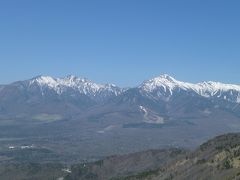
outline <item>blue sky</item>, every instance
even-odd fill
[[[239,0],[139,0],[43,0],[39,1],[29,0],[1,0],[0,5],[0,85],[17,80],[28,79],[40,74],[61,77],[71,74],[88,78],[100,83],[111,82],[121,86],[134,86],[147,79],[166,73],[171,75],[180,80],[195,82],[206,80],[212,80],[240,84],[240,6]]]

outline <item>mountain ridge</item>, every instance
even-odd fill
[[[191,92],[207,98],[211,97],[220,98],[230,101],[240,103],[240,85],[223,83],[219,82],[211,81],[205,81],[198,83],[191,83],[187,82],[179,81],[167,74],[164,74],[146,81],[135,87],[125,88],[121,88],[113,84],[99,84],[85,78],[80,78],[76,76],[71,75],[61,78],[54,78],[50,76],[46,76],[40,75],[28,80],[14,82],[6,85],[1,85],[1,91],[6,86],[7,86],[21,82],[27,83],[29,87],[36,85],[41,88],[48,88],[55,91],[59,95],[65,92],[69,89],[77,91],[81,94],[89,95],[93,97],[104,92],[106,96],[107,93],[117,96],[130,89],[136,88],[140,89],[144,93],[151,93],[155,91],[162,91],[164,96],[168,97],[172,96],[175,90],[191,91]],[[230,93],[233,98],[228,98],[224,93]]]
[[[77,114],[82,113],[88,109],[96,108],[101,109],[107,106],[109,110],[115,107],[119,109],[121,105],[125,110],[132,109],[134,112],[139,111],[139,113],[146,117],[153,117],[161,120],[163,116],[169,116],[167,111],[173,111],[176,107],[181,106],[186,108],[187,110],[190,106],[195,107],[196,111],[203,109],[202,111],[209,111],[208,106],[212,108],[217,107],[225,109],[228,111],[236,111],[240,115],[240,86],[231,84],[226,84],[210,81],[196,84],[179,81],[166,74],[164,74],[155,78],[145,81],[138,86],[126,89],[127,88],[121,88],[113,84],[99,84],[85,78],[81,78],[71,75],[61,78],[54,78],[50,76],[38,76],[28,80],[14,82],[8,85],[4,85],[0,86],[0,110],[1,114],[18,114],[24,112],[26,114],[34,112],[45,113],[56,113],[58,112],[62,114]],[[150,113],[142,111],[140,107],[148,109]],[[183,101],[191,101],[188,103],[183,103]],[[151,119],[149,122],[154,122]]]
[[[222,98],[231,101],[235,102],[240,103],[240,85],[228,84],[226,84],[218,82],[210,81],[206,82],[206,81],[200,83],[196,83],[196,84],[180,81],[177,80],[170,76],[166,74],[163,75],[161,75],[158,77],[148,80],[141,84],[138,88],[147,93],[156,91],[157,89],[158,91],[162,90],[166,93],[168,92],[169,93],[164,95],[171,96],[172,96],[174,90],[192,91],[193,92],[201,96],[206,97],[212,97],[214,96],[218,98]],[[225,93],[230,91],[231,95],[234,95],[234,99],[231,99],[224,96],[224,94],[222,97],[222,93]]]

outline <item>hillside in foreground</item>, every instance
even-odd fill
[[[176,180],[199,179],[207,180],[212,179],[225,180],[240,179],[240,133],[236,133],[219,136],[203,144],[193,151],[189,151],[181,149],[176,149],[151,150],[125,155],[112,156],[95,162],[71,165],[71,167],[56,163],[47,163],[43,164],[31,163],[0,164],[0,179],[9,180],[15,179],[16,180],[43,180],[53,179],[62,180],[133,180]]]
[[[180,149],[158,150],[147,151],[123,156],[112,157],[90,164],[76,165],[72,167],[72,173],[65,178],[68,180],[83,179],[107,180],[105,179],[118,180],[167,180],[172,179],[176,180],[199,179],[207,179],[205,180],[214,179],[240,179],[240,133],[236,134],[230,134],[219,136],[203,144],[193,152],[188,152]]]

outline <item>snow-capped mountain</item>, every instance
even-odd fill
[[[85,78],[80,78],[73,76],[69,76],[62,78],[55,78],[48,76],[38,76],[29,80],[22,81],[18,81],[8,85],[3,85],[0,89],[0,117],[2,113],[3,114],[11,115],[22,114],[27,115],[37,113],[54,113],[72,116],[73,114],[82,113],[91,107],[106,103],[109,100],[119,95],[123,90],[120,88],[112,84],[98,84],[91,81]]]
[[[125,113],[129,111],[140,113],[140,116],[144,117],[146,122],[152,121],[158,119],[172,116],[172,114],[177,112],[182,115],[191,108],[192,112],[200,112],[205,114],[216,107],[219,107],[235,113],[240,114],[240,85],[225,84],[217,82],[204,82],[195,84],[179,81],[168,75],[165,74],[146,81],[137,87],[124,89],[112,84],[97,84],[85,78],[81,78],[74,76],[69,76],[62,78],[55,78],[48,76],[40,76],[24,81],[20,81],[7,85],[0,86],[0,114],[18,114],[40,113],[59,113],[71,115],[74,113],[81,114],[86,114],[88,110],[92,109],[97,110],[103,114],[102,109],[109,113],[120,112]],[[138,107],[144,107],[148,113],[144,113]]]
[[[175,94],[173,93],[185,92],[199,95],[203,97],[210,98],[215,98],[229,101],[231,102],[240,103],[240,85],[226,84],[225,84],[218,82],[213,82],[213,81],[198,83],[196,84],[179,81],[170,76],[166,74],[160,76],[144,82],[138,87],[141,91],[149,96],[151,96],[154,98],[161,98],[165,100],[169,100],[169,98]]]
[[[137,88],[142,94],[155,99],[166,100],[177,94],[182,93],[187,93],[193,95],[197,95],[208,98],[215,98],[225,100],[236,103],[240,103],[240,85],[226,84],[218,82],[209,81],[195,84],[186,82],[179,81],[170,76],[166,74],[163,74],[158,77],[145,81],[140,85]],[[55,78],[48,76],[38,76],[29,80],[21,81],[14,83],[15,87],[20,86],[23,90],[24,88],[27,90],[38,89],[43,96],[49,91],[53,92],[60,96],[63,94],[74,93],[81,95],[85,95],[94,99],[100,96],[103,98],[111,97],[115,97],[120,95],[127,90],[131,91],[136,88],[123,89],[113,84],[98,84],[91,81],[85,78],[81,78],[71,75],[63,78]],[[0,90],[2,90],[7,86],[0,86]]]
[[[113,84],[98,84],[91,81],[85,78],[81,78],[71,75],[63,78],[55,78],[48,76],[39,76],[27,81],[28,87],[29,88],[33,88],[31,87],[38,86],[41,90],[43,96],[44,94],[46,89],[49,89],[54,91],[59,95],[73,91],[76,93],[83,94],[81,95],[86,95],[93,98],[97,96],[101,96],[106,97],[115,96],[119,95],[122,91],[122,89]]]

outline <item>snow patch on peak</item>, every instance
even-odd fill
[[[56,79],[49,76],[37,76],[37,77],[32,79],[31,81],[30,79],[30,84],[37,83],[40,85],[47,85],[53,87],[57,84],[57,80]]]
[[[220,90],[224,91],[233,90],[240,91],[240,85],[228,84],[226,84],[218,82],[209,81],[207,82],[200,83],[196,84],[203,88],[206,89],[214,91],[215,90]]]
[[[160,76],[149,80],[144,82],[145,83],[141,84],[139,88],[140,88],[147,92],[152,92],[158,88],[163,88],[165,92],[168,91],[169,91],[172,96],[172,92],[175,88],[188,89],[195,89],[196,87],[195,88],[194,84],[178,81],[172,77],[166,74]]]
[[[59,79],[67,82],[82,82],[80,83],[92,82],[86,78],[80,78],[76,76],[72,75],[69,75],[63,78],[61,78]]]
[[[78,77],[73,75],[69,75],[64,78],[66,79],[70,79],[71,80],[79,78]]]
[[[159,77],[153,79],[161,79],[173,82],[176,82],[176,79],[175,79],[171,76],[167,74],[162,74],[164,75],[160,75]]]

